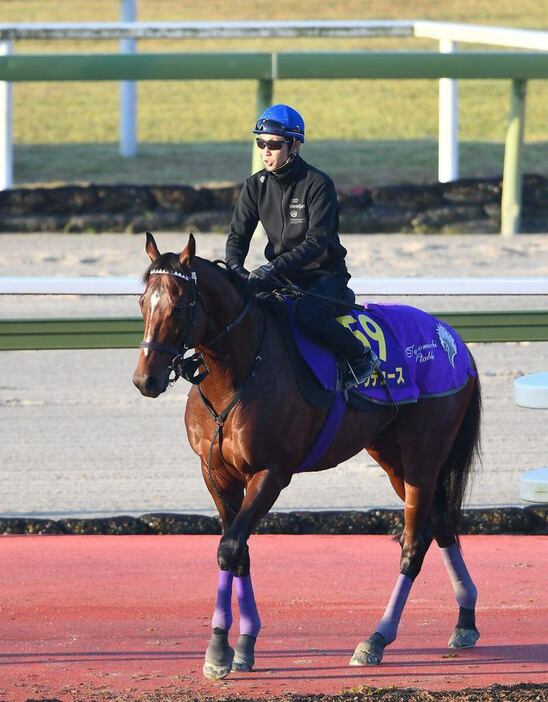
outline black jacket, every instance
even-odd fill
[[[344,259],[347,252],[340,242],[338,232],[338,208],[335,188],[329,176],[309,165],[297,155],[293,162],[274,173],[263,170],[248,178],[243,187],[234,212],[226,245],[226,262],[229,267],[243,265],[249,249],[251,238],[260,220],[269,239],[264,254],[278,272],[297,282],[305,282],[313,280],[320,276],[337,274],[348,275]]]

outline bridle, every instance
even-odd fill
[[[197,273],[191,270],[189,275],[176,270],[172,271],[164,269],[152,269],[148,275],[169,275],[190,282],[188,303],[180,303],[175,305],[175,309],[187,308],[186,320],[181,335],[181,340],[178,346],[173,346],[153,341],[142,341],[139,347],[171,354],[172,359],[168,367],[169,381],[172,385],[180,376],[193,384],[198,385],[209,373],[209,368],[201,352],[196,352],[186,357],[187,352],[195,347],[190,338],[194,328],[197,304],[200,303],[204,312],[208,314],[207,308],[197,285]],[[227,325],[210,341],[200,344],[210,349],[233,330],[245,317],[253,304],[248,298],[242,312],[231,322]],[[205,367],[202,372],[198,372],[201,366]]]

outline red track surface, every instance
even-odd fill
[[[270,696],[286,692],[331,693],[362,685],[453,689],[498,683],[548,682],[548,580],[548,539],[541,537],[463,537],[463,551],[479,590],[478,625],[482,636],[475,650],[449,651],[445,646],[456,620],[457,607],[436,546],[431,549],[404,613],[398,640],[387,650],[381,667],[352,668],[347,665],[355,644],[369,634],[380,616],[398,573],[399,546],[386,536],[255,536],[250,539],[255,590],[264,626],[257,645],[257,670],[251,674],[234,674],[217,684],[201,678],[202,659],[209,634],[217,576],[215,558],[218,536],[8,536],[1,539],[0,612],[0,699],[12,702],[43,697],[104,699],[100,691],[187,690],[202,696]],[[237,636],[237,615],[232,637]]]

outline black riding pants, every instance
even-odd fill
[[[342,313],[342,309],[335,303],[308,295],[297,299],[294,307],[297,320],[306,334],[318,343],[339,356],[349,359],[355,359],[364,355],[364,346],[354,335],[351,331],[344,327],[336,321],[336,316]],[[345,300],[347,276],[326,276],[315,280],[308,285],[298,284],[301,288],[314,293],[341,300]]]

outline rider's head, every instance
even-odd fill
[[[294,159],[304,141],[304,134],[305,128],[304,121],[297,111],[287,105],[279,104],[267,108],[260,116],[252,132],[257,135],[257,143],[261,151],[261,156],[265,169],[269,171],[275,171]],[[279,143],[281,148],[276,148]]]

